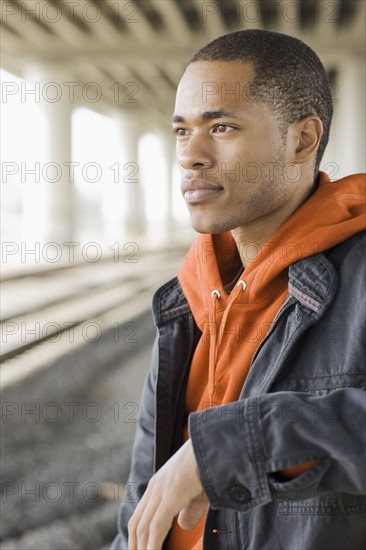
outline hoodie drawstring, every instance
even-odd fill
[[[230,296],[228,304],[224,312],[220,329],[217,336],[216,323],[216,306],[217,302],[221,297],[220,291],[216,289],[211,292],[211,300],[209,308],[209,326],[213,328],[209,332],[210,336],[209,353],[209,376],[208,385],[209,401],[210,407],[213,406],[213,397],[215,386],[215,373],[218,354],[229,313],[234,303],[239,296],[241,291],[245,291],[247,284],[244,279],[240,279],[236,285]]]

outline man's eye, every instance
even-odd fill
[[[186,134],[186,130],[183,128],[174,128],[173,131],[174,134],[178,136],[185,136]]]
[[[232,129],[232,127],[225,124],[217,124],[214,128],[213,130],[217,133],[224,133],[228,130]]]

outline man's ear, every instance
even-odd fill
[[[293,124],[293,134],[295,150],[293,151],[295,164],[302,164],[308,161],[311,157],[316,158],[318,148],[324,131],[322,121],[316,116],[311,115]]]

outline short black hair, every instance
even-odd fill
[[[247,90],[248,96],[253,99],[268,104],[279,121],[282,133],[285,137],[289,125],[310,115],[317,115],[323,123],[324,131],[318,150],[315,165],[315,173],[318,172],[320,162],[329,139],[329,134],[333,111],[332,99],[329,80],[325,68],[316,54],[312,49],[300,40],[294,37],[280,33],[266,30],[248,29],[234,32],[218,37],[201,48],[189,61],[187,65],[199,61],[242,61],[251,63],[254,70],[254,76]]]

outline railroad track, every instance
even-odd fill
[[[154,332],[150,312],[135,317],[139,327],[138,342],[134,344],[114,343],[113,332],[107,331],[98,344],[88,343],[82,348],[49,364],[47,368],[6,387],[2,393],[2,485],[0,527],[1,539],[0,548],[16,550],[87,550],[108,547],[117,530],[117,515],[123,485],[127,480],[134,432],[139,416],[139,402],[142,383],[148,368]]]
[[[187,248],[182,246],[151,253],[141,251],[138,263],[106,261],[90,265],[81,263],[56,269],[38,269],[36,274],[31,270],[22,276],[6,276],[2,285],[3,305],[1,321],[2,341],[2,363],[0,370],[2,389],[2,511],[0,519],[1,535],[0,548],[16,550],[46,549],[83,550],[108,548],[116,532],[116,519],[123,486],[127,478],[142,384],[148,368],[155,330],[150,311],[152,295],[159,286],[175,275]],[[99,492],[97,500],[93,501],[93,485]],[[70,487],[76,488],[70,499]],[[26,333],[25,329],[34,331],[33,335]]]
[[[138,262],[123,262],[131,256],[127,254],[117,263],[111,258],[98,264],[83,264],[64,266],[42,271],[38,268],[36,277],[33,272],[21,278],[6,278],[2,285],[2,304],[0,322],[1,345],[0,360],[1,384],[3,388],[18,381],[38,369],[46,367],[47,363],[73,351],[88,342],[96,342],[107,328],[113,328],[118,335],[121,327],[144,311],[150,309],[153,292],[164,282],[175,275],[186,249],[179,247],[153,253],[149,251],[140,255]],[[133,332],[133,325],[130,325],[130,337]]]

